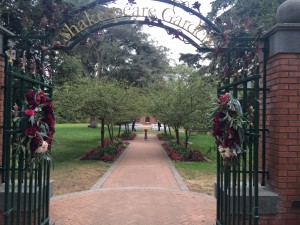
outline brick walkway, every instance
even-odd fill
[[[208,195],[190,192],[175,169],[160,145],[161,143],[155,136],[150,134],[147,141],[144,140],[142,135],[138,135],[134,141],[132,141],[128,148],[106,173],[90,190],[52,198],[50,205],[50,216],[56,225],[213,225],[215,216],[215,199]]]

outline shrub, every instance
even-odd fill
[[[81,160],[93,160],[110,161],[114,161],[123,151],[127,147],[129,143],[125,142],[122,141],[124,140],[117,140],[111,143],[107,142],[105,142],[106,144],[102,149],[101,146],[97,146],[92,149],[84,154],[81,158]]]
[[[121,134],[120,138],[123,140],[132,140],[136,137],[136,133],[129,132],[125,132]]]
[[[158,139],[161,140],[165,141],[169,141],[175,138],[174,137],[174,136],[169,137],[171,136],[169,135],[167,135],[163,133],[159,134],[157,134]]]
[[[162,144],[163,148],[164,148],[171,159],[171,160],[190,161],[205,161],[205,158],[199,150],[188,148],[184,148],[186,147],[182,145],[178,145],[174,142],[171,141],[169,142]]]

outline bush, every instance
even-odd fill
[[[167,135],[163,133],[159,134],[157,134],[158,139],[161,140],[165,141],[169,141],[174,139],[174,136],[169,137],[171,136],[169,135]]]
[[[121,134],[120,138],[123,140],[132,140],[136,137],[136,133],[129,132],[125,132]]]
[[[124,140],[117,140],[111,143],[109,141],[105,141],[106,144],[102,149],[101,146],[97,146],[92,149],[84,154],[81,158],[81,160],[99,160],[107,162],[110,161],[114,161],[123,151],[127,147],[129,143],[125,142],[122,141]]]
[[[163,144],[162,145],[163,147],[166,151],[169,156],[172,160],[187,161],[205,161],[205,158],[199,150],[189,148],[185,148],[185,146],[180,144],[181,145],[178,145],[174,142],[171,141]]]

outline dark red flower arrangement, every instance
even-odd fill
[[[30,150],[32,158],[32,161],[38,161],[42,158],[46,158],[49,159],[48,151],[52,141],[55,130],[55,123],[54,108],[53,104],[44,91],[40,90],[34,90],[26,93],[25,97],[26,101],[25,109],[22,117],[18,117],[14,119],[15,123],[19,121],[21,130],[23,131],[18,138],[19,142],[15,145],[17,146],[16,150],[18,151],[21,149],[25,150],[26,149]]]
[[[236,156],[244,151],[241,146],[244,140],[245,126],[246,121],[244,121],[244,115],[240,104],[238,100],[231,95],[229,92],[219,97],[217,101],[217,106],[213,110],[211,115],[211,119],[213,123],[213,135],[215,138],[218,149],[220,153],[224,160],[228,159],[232,157]]]

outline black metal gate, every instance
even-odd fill
[[[239,156],[231,165],[226,167],[218,154],[217,182],[216,186],[217,206],[217,215],[216,224],[223,225],[258,224],[259,214],[258,196],[259,182],[259,173],[263,184],[265,179],[264,158],[265,140],[265,81],[266,66],[260,71],[258,58],[261,51],[267,52],[256,45],[259,40],[247,37],[227,37],[219,28],[200,13],[200,5],[198,1],[190,6],[188,2],[168,0],[152,0],[177,7],[194,16],[203,22],[198,28],[213,38],[217,36],[222,43],[218,46],[207,46],[205,42],[188,37],[183,27],[173,28],[176,24],[153,17],[139,15],[134,21],[128,16],[117,15],[115,9],[112,18],[106,18],[92,23],[89,17],[88,9],[95,9],[97,4],[104,5],[115,1],[109,0],[98,0],[71,12],[57,25],[56,33],[41,36],[43,37],[28,36],[21,38],[10,37],[10,42],[6,40],[8,63],[5,76],[5,111],[3,159],[2,180],[5,185],[4,218],[4,225],[21,224],[49,224],[49,215],[50,165],[49,160],[45,159],[30,164],[32,153],[28,150],[21,150],[15,145],[18,141],[18,135],[24,131],[15,119],[20,115],[24,115],[25,103],[25,94],[34,88],[43,90],[51,96],[52,89],[49,77],[45,68],[43,46],[45,46],[44,40],[52,35],[55,40],[51,50],[68,50],[95,32],[114,26],[127,24],[155,26],[165,29],[170,35],[196,47],[199,52],[212,53],[218,53],[224,56],[223,61],[226,66],[224,70],[224,80],[218,89],[218,94],[230,92],[241,101],[244,113],[248,113],[248,119],[252,124],[247,131],[248,141],[243,148],[248,150]],[[262,171],[259,170],[259,136],[262,136]],[[80,30],[74,25],[82,21],[86,16],[89,20],[85,23],[91,24]],[[260,94],[262,90],[262,105],[259,101]],[[260,109],[262,113],[262,120],[260,125]],[[135,4],[135,1],[128,1],[128,4]],[[11,44],[15,41],[19,42],[17,45]],[[261,80],[263,88],[258,85]],[[198,32],[196,28],[193,34]]]
[[[266,173],[264,164],[265,136],[265,125],[266,105],[265,101],[266,89],[266,61],[264,60],[261,65],[259,58],[263,55],[266,60],[266,49],[260,48],[260,40],[253,39],[248,37],[244,38],[240,37],[235,40],[234,37],[230,45],[235,46],[224,54],[227,62],[224,82],[219,86],[218,91],[219,95],[229,92],[240,101],[242,106],[244,115],[246,115],[249,125],[248,129],[245,135],[247,140],[242,146],[246,151],[236,156],[229,166],[225,164],[219,153],[217,156],[217,181],[216,186],[217,208],[217,214],[216,225],[258,225],[259,216],[259,183],[264,186]],[[263,139],[259,143],[259,138]],[[263,114],[260,118],[260,112]],[[261,142],[263,146],[259,146]]]
[[[34,45],[34,37],[23,39],[14,39],[14,37],[9,37],[5,41],[8,47],[6,52],[7,58],[7,63],[5,76],[4,127],[2,183],[5,183],[4,210],[3,208],[4,221],[4,225],[23,224],[28,224],[32,225],[41,224],[49,224],[50,165],[50,161],[46,159],[33,161],[32,153],[29,148],[25,148],[20,145],[20,134],[24,133],[24,125],[16,119],[24,115],[26,93],[39,89],[51,96],[52,88],[47,81],[47,75],[44,66],[44,53]]]

